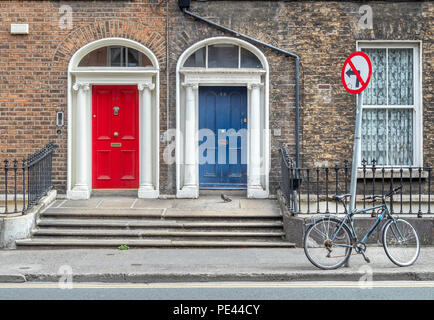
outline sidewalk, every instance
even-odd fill
[[[434,247],[422,247],[420,256],[415,265],[405,268],[396,267],[387,257],[382,247],[368,247],[367,256],[373,261],[368,265],[359,254],[350,258],[350,266],[330,271],[319,270],[310,263],[305,256],[303,249],[131,249],[127,250],[109,249],[32,250],[0,250],[0,282],[57,282],[62,275],[59,270],[72,270],[74,282],[96,282],[127,283],[213,281],[357,281],[364,275],[372,269],[374,281],[434,280]]]

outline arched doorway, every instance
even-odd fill
[[[67,196],[71,199],[88,199],[94,189],[137,189],[138,196],[142,198],[156,198],[159,194],[159,73],[158,62],[154,54],[142,44],[132,40],[120,38],[108,38],[91,42],[77,51],[70,60],[68,71],[68,181]]]
[[[176,140],[177,186],[177,198],[198,198],[201,189],[246,189],[248,198],[267,198],[269,193],[269,102],[269,69],[267,60],[261,51],[249,43],[235,38],[225,37],[217,37],[201,41],[192,46],[182,54],[177,65]]]

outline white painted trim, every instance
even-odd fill
[[[140,43],[136,41],[128,39],[122,38],[112,37],[114,38],[106,38],[97,40],[89,43],[84,46],[77,51],[72,57],[69,64],[68,69],[70,71],[73,69],[78,67],[78,65],[82,58],[92,51],[102,47],[111,46],[116,46],[116,45],[129,47],[135,49],[140,52],[144,54],[150,59],[152,64],[155,69],[159,70],[158,61],[156,57],[151,50],[146,47]],[[106,70],[109,67],[105,67]]]
[[[97,68],[91,67],[93,68],[75,68],[71,70],[71,74],[78,75],[91,75],[96,73],[101,74],[117,75],[130,74],[132,75],[137,74],[141,75],[144,74],[156,74],[158,73],[158,69],[152,68],[153,69],[141,68],[137,68],[131,67],[125,68],[119,69],[121,68],[108,68],[106,69],[105,67]]]
[[[261,126],[265,129],[261,132],[261,139],[263,144],[262,149],[264,164],[263,176],[261,177],[262,189],[249,189],[249,185],[247,191],[248,197],[257,198],[267,198],[269,194],[269,183],[270,143],[270,137],[268,133],[269,127],[269,65],[265,56],[258,48],[247,42],[236,38],[228,37],[215,37],[200,41],[193,45],[183,52],[178,61],[176,71],[176,178],[176,191],[177,197],[197,198],[199,195],[199,165],[196,164],[196,180],[197,186],[186,188],[181,185],[183,162],[183,154],[184,150],[181,117],[182,108],[181,103],[182,96],[181,76],[185,78],[182,82],[186,84],[207,85],[246,86],[253,83],[262,84],[264,85],[260,92],[261,106],[264,110]],[[202,47],[218,43],[232,44],[237,45],[255,54],[261,62],[264,68],[262,69],[241,69],[233,68],[229,69],[221,68],[184,68],[182,67],[187,58],[194,52]],[[197,90],[195,94],[196,106],[196,131],[198,131],[198,94]],[[248,112],[250,112],[250,100],[248,94],[247,98],[248,108]],[[248,155],[247,173],[249,172],[250,158]],[[196,143],[196,159],[198,159],[198,146]],[[246,154],[249,154],[249,146]]]
[[[74,94],[72,91],[72,86],[76,81],[89,83],[91,85],[102,84],[123,85],[127,84],[138,85],[141,83],[152,83],[156,86],[152,99],[154,117],[153,122],[155,126],[153,132],[154,146],[153,163],[154,173],[153,182],[155,190],[147,193],[138,192],[138,196],[155,198],[159,196],[159,82],[159,67],[157,58],[150,50],[143,45],[135,41],[121,38],[106,38],[91,42],[79,49],[72,57],[68,66],[67,110],[68,114],[67,167],[67,194],[69,198],[88,198],[91,194],[79,194],[75,195],[72,189],[73,179],[73,159],[72,154],[73,146],[72,141],[73,137],[74,115]],[[121,68],[99,67],[85,67],[81,68],[77,67],[82,58],[90,52],[101,47],[110,46],[113,45],[119,45],[133,48],[144,54],[151,60],[153,67]],[[91,190],[92,178],[92,149],[87,156],[87,162],[90,157],[90,167],[88,170],[89,189]],[[91,107],[92,95],[90,91],[87,99],[90,109]],[[92,132],[90,119],[90,133]]]
[[[413,159],[414,163],[413,166],[423,166],[423,91],[422,76],[423,72],[422,67],[422,54],[423,42],[419,40],[356,40],[356,49],[357,51],[363,48],[376,48],[380,49],[399,48],[410,48],[414,49],[414,57],[413,72],[415,76],[418,72],[418,77],[414,76],[414,109],[416,113],[413,120],[413,127],[414,131],[413,138],[413,144],[414,152]],[[372,108],[375,106],[364,106],[364,109]],[[405,108],[405,106],[395,106],[392,108]]]

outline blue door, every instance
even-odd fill
[[[199,134],[199,178],[200,188],[207,189],[246,189],[247,183],[247,87],[199,87]]]

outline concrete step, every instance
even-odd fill
[[[16,241],[17,248],[38,248],[117,247],[123,244],[133,247],[290,247],[294,245],[282,239],[284,235],[282,217],[280,211],[272,208],[268,202],[262,205],[247,201],[231,206],[210,205],[202,208],[200,203],[194,202],[195,206],[186,209],[185,205],[193,205],[187,201],[176,203],[166,208],[149,206],[136,208],[132,205],[127,208],[115,207],[123,203],[98,200],[98,204],[73,202],[68,203],[66,207],[51,207],[40,214],[37,224],[31,239]],[[144,205],[136,201],[134,205]]]
[[[275,220],[277,221],[259,220],[253,221],[249,220],[243,221],[193,221],[171,220],[144,220],[132,219],[128,220],[124,219],[76,219],[61,219],[45,218],[38,221],[38,226],[43,227],[71,227],[90,228],[94,227],[105,228],[282,228],[283,224],[282,221]]]
[[[131,209],[127,210],[117,209],[101,209],[65,208],[49,208],[40,214],[41,217],[70,217],[87,218],[91,218],[95,217],[104,219],[108,217],[121,218],[161,218],[164,212],[164,209]]]
[[[100,247],[111,247],[116,248],[121,245],[127,245],[131,248],[140,247],[242,247],[294,247],[294,244],[283,240],[279,241],[217,241],[203,240],[199,241],[179,240],[159,240],[145,239],[147,240],[127,239],[123,238],[117,239],[64,239],[39,238],[37,239],[31,239],[17,240],[16,243],[18,248],[59,248],[61,247],[66,248],[89,247],[97,248]]]
[[[210,238],[231,237],[265,238],[274,237],[282,237],[285,233],[281,231],[266,232],[252,231],[196,231],[180,230],[176,231],[163,229],[155,230],[122,230],[116,229],[112,230],[102,229],[64,229],[40,228],[35,230],[33,234],[34,237],[42,236],[59,237],[109,237],[148,237],[206,237]]]
[[[250,218],[273,219],[282,217],[280,211],[264,209],[251,209],[217,210],[196,210],[174,209],[130,209],[126,210],[120,209],[99,209],[68,208],[49,208],[40,215],[43,217],[73,217],[86,218],[90,217],[95,218],[102,218],[104,219],[109,217],[120,218],[130,218],[128,217],[139,218],[194,218],[208,219],[211,218],[225,218],[229,219],[234,218]]]

